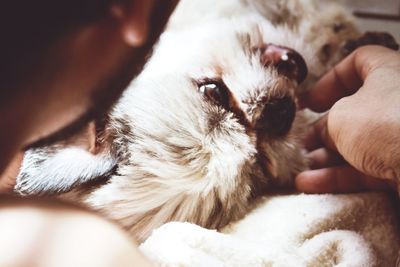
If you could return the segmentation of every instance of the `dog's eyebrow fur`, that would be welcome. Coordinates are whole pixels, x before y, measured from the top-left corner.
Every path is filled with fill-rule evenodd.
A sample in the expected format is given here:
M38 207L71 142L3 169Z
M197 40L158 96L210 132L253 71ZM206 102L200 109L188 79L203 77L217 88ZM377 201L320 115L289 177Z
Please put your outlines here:
M249 58L254 54L254 47L258 47L264 43L262 31L259 25L254 25L250 31L246 32L239 32L237 33L237 37L244 52Z

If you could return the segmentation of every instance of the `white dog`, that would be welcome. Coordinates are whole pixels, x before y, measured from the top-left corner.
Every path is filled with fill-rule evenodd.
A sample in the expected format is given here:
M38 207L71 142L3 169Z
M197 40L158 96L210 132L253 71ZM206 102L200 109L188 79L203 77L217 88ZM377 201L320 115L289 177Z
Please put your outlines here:
M170 220L187 221L209 228L219 228L234 220L241 218L249 209L253 200L271 188L290 185L294 176L308 166L302 153L301 138L307 125L301 113L296 111L296 95L324 73L348 53L349 44L355 46L360 35L353 23L351 16L338 6L309 0L253 1L228 0L224 1L187 0L181 2L159 42L143 73L135 79L112 111L103 121L103 127L90 125L74 138L46 147L27 151L15 190L22 195L52 194L84 204L119 222L139 240L148 236L151 230Z

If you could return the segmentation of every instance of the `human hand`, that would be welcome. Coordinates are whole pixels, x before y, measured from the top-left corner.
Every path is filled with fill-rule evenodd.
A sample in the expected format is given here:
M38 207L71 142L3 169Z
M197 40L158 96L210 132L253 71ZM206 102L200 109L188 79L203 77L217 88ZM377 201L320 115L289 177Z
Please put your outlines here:
M314 124L306 140L306 147L309 151L309 157L311 161L311 170L300 173L296 178L296 186L301 191L312 193L343 192L356 191L372 189L386 189L391 187L398 186L400 178L400 54L386 48L375 46L367 46L358 49L327 73L302 99L304 105L315 111L321 112L330 109L328 113Z

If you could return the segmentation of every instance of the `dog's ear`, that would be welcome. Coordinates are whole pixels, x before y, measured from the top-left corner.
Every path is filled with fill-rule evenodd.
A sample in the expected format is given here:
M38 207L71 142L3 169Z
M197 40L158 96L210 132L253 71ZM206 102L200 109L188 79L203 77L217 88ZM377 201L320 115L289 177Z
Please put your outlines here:
M103 178L110 175L114 169L117 161L115 156L113 156L109 144L103 140L99 143L94 123L90 123L82 131L67 140L49 146L27 150L25 153L20 172L17 178L14 191L22 195L46 195L60 193L69 191L76 186L98 178Z

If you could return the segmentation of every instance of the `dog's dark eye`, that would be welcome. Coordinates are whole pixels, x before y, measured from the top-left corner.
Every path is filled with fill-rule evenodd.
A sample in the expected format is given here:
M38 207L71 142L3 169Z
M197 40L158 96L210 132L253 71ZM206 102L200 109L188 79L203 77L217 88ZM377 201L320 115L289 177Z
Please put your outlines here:
M213 102L218 105L222 106L224 109L229 110L230 108L230 96L229 91L225 84L221 81L209 81L211 82L206 82L199 85L199 90L205 97Z
M332 28L334 33L338 33L343 30L345 29L345 25L341 23L335 23Z

